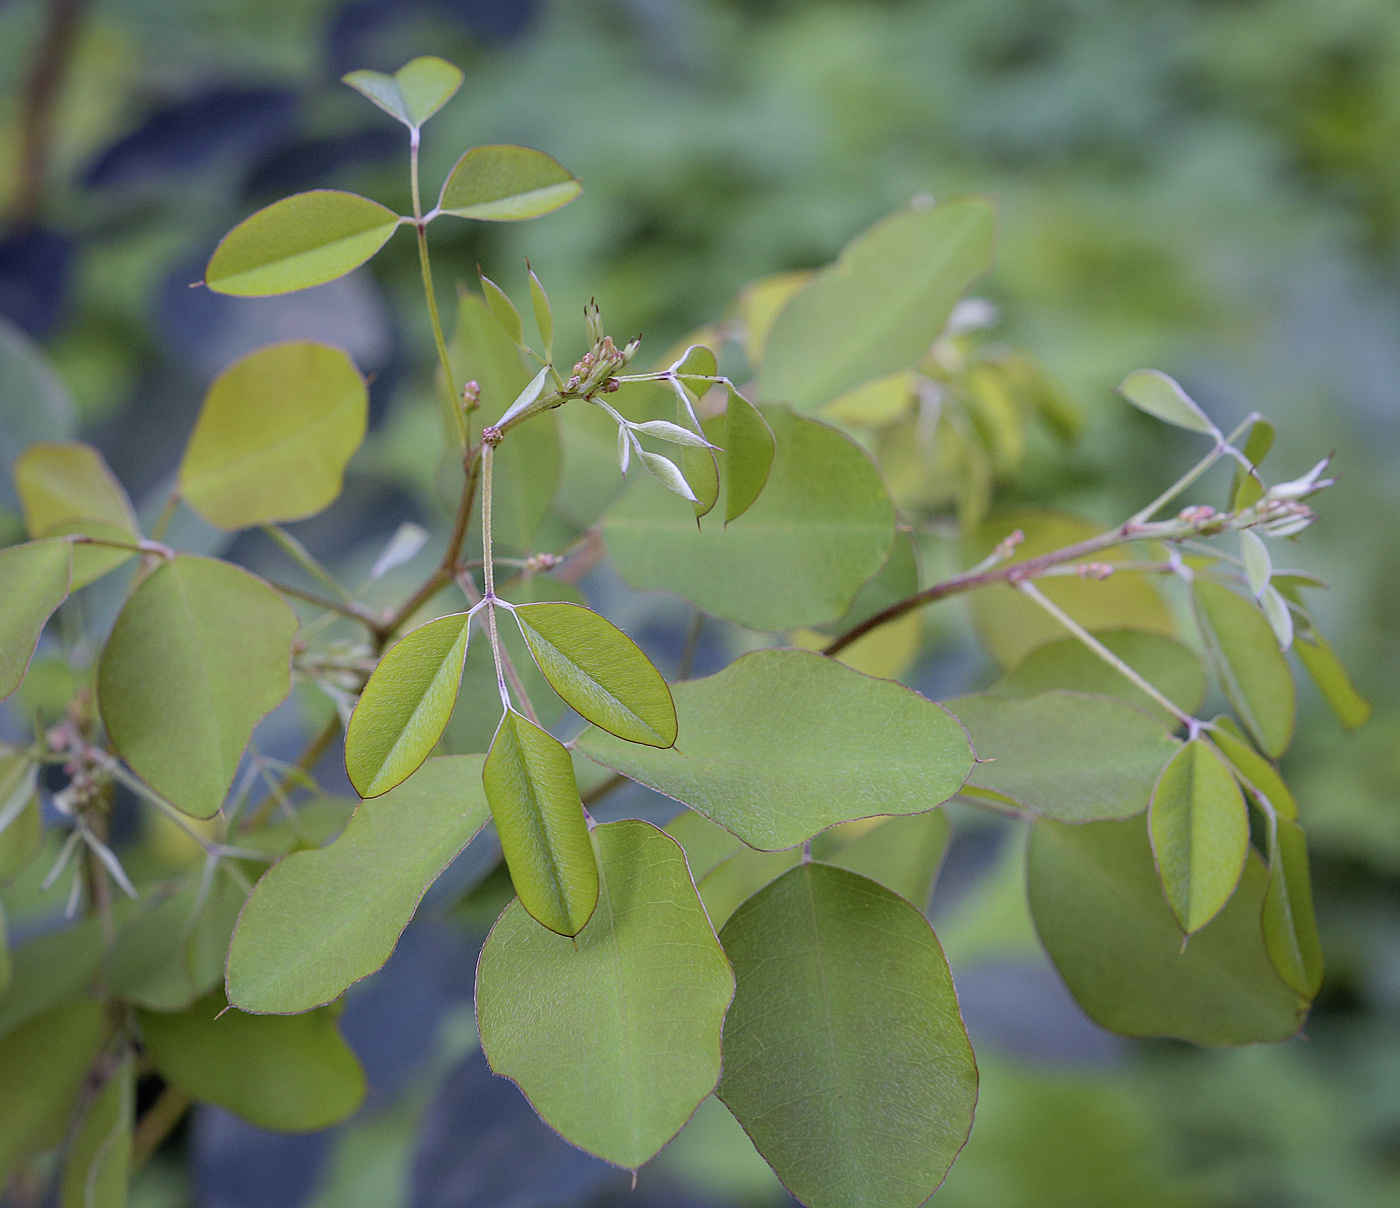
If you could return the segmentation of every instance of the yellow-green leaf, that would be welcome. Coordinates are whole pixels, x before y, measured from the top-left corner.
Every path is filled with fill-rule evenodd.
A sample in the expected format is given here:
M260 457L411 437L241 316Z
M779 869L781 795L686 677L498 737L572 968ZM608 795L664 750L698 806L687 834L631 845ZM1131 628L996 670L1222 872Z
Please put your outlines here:
M59 538L17 545L0 551L0 664L0 700L12 694L23 680L44 627L52 614L68 595L71 571L70 543Z
M0 748L0 885L9 880L22 870L37 853L43 838L43 825L37 797L37 764L25 755Z
M725 415L724 451L726 500L725 515L726 525L745 513L757 499L767 483L776 452L776 443L773 431L760 412L731 386L728 390L728 400Z
M65 1158L61 1187L61 1208L125 1208L135 1110L135 1059L128 1050L106 1077L83 1112Z
M31 444L16 461L14 469L15 488L22 504L27 532L33 539L76 534L131 544L139 540L138 524L129 498L96 448L80 442ZM93 581L133 556L129 551L97 546L76 546L73 552L73 591Z
M337 279L370 259L391 237L401 222L397 214L376 202L349 192L322 189L289 196L258 211L231 230L221 241L207 265L205 282L212 291L239 296L270 296L302 290Z
M677 735L675 708L668 685L638 646L624 633L594 611L571 603L544 602L517 606L513 612L538 667L558 694L584 718L626 741L662 748L674 745Z
M1371 703L1357 691L1346 669L1330 644L1315 627L1296 633L1294 648L1305 668L1339 721L1348 729L1358 729L1369 721L1373 711Z
M1210 733L1210 739L1232 767L1239 773L1248 788L1264 796L1272 808L1280 817L1296 821L1299 815L1295 799L1272 763L1255 751L1243 734L1234 731L1232 721L1227 717L1218 717L1214 720L1219 728Z
M346 767L353 786L362 798L376 797L406 780L429 756L446 727L456 701L467 651L470 625L467 613L443 616L409 632L386 651L363 690L347 727L345 750Z
M359 91L381 109L413 129L420 127L456 93L463 81L463 74L456 66L437 56L420 56L410 61L392 75L369 70L354 71L342 77L342 82Z
M205 819L219 811L254 727L290 690L291 643L297 629L297 616L275 591L244 569L213 559L181 555L158 566L130 596L115 623L98 666L98 698L105 727L120 756L155 790L188 814Z
M568 751L548 733L511 710L502 719L483 767L483 784L511 877L522 905L540 924L564 936L575 936L590 919L598 899L598 872Z
M179 469L179 490L186 501L212 523L228 530L293 520L315 515L333 502L341 490L345 466L364 438L368 412L367 384L349 357L338 348L300 341L271 345L249 354L224 371L209 388Z
M438 204L439 211L461 217L492 221L516 221L534 218L552 212L573 200L581 191L581 183L565 168L550 156L536 150L513 145L489 145L470 149L457 161L443 185Z
M1191 936L1216 917L1232 896L1242 875L1249 846L1249 828L1246 804L1234 776L1214 748L1199 738L1185 744L1166 766L1154 790L1148 814L1149 832L1160 878L1166 897L1183 930Z
M1317 994L1323 979L1323 956L1314 914L1306 840L1303 830L1294 822L1281 818L1277 822L1271 851L1263 913L1263 935L1268 952L1278 974L1298 994L1310 1000Z
M1128 401L1141 410L1168 424L1194 431L1209 434L1216 433L1215 425L1174 379L1158 370L1142 369L1129 374L1119 385L1118 390Z

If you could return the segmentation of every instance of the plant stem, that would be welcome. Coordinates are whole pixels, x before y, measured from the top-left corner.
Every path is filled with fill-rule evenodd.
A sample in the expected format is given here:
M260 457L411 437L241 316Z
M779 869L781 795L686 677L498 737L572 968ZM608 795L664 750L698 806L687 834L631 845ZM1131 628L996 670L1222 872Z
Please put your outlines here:
M340 732L340 716L334 712L321 730L311 739L294 766L294 772L309 773ZM276 794L271 793L242 823L240 829L245 832L253 829L266 820L278 803ZM291 775L283 778L289 780Z
M179 501L178 489L173 489L164 504L152 527L151 534L151 539L155 541L163 540L178 507Z
M30 58L33 65L27 79L21 123L21 146L11 218L16 227L30 226L38 219L47 172L52 119L59 91L71 59L81 19L90 0L50 0L46 25L41 43Z
M174 1085L166 1085L160 1095L140 1119L137 1124L133 1135L129 1169L133 1173L141 1168L178 1124L192 1103L189 1095Z
M1128 524L1139 524L1149 520L1161 508L1184 491L1210 469L1221 456L1233 451L1234 441L1251 425L1261 417L1256 413L1252 413L1227 436L1220 438L1210 452L1153 501L1130 518Z
M1012 584L1015 588L1042 608L1103 661L1111 666L1187 728L1192 738L1201 725L1196 719L1184 711L1128 664L1111 651L1049 599L1031 582L1023 580Z
M377 629L383 620L367 608L355 601L338 602L311 592L269 579L268 584L281 593L358 621L373 629Z
M459 447L465 450L468 443L466 423L460 407L437 303L426 236L427 221L422 214L419 178L419 156L420 130L412 126L410 133L410 177L416 238L425 296L440 365L444 376L444 422L449 433L455 433Z
M323 585L342 601L348 602L351 597L348 591L304 546L301 542L278 525L262 525L264 533L274 541L284 553L310 576Z

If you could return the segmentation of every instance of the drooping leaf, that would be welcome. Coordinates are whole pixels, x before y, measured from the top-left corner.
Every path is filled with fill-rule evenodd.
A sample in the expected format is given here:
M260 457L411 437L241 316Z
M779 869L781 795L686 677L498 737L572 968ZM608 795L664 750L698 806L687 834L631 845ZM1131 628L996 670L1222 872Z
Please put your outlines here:
M946 705L967 729L979 762L969 775L968 785L1002 795L1036 814L1070 822L1132 817L1146 809L1157 778L1181 745L1154 720L1119 699L1055 690L1024 699L979 695L951 699Z
M775 455L776 443L773 431L758 409L730 386L725 416L724 450L725 454L726 525L743 515L759 497L768 481Z
M380 968L389 957L427 889L487 822L488 810L482 786L482 755L437 757L424 764L411 779L379 799L360 803L344 832L325 848L297 852L276 863L259 881L242 912L228 952L227 985L229 1000L241 1010L263 1014L291 1014L335 1001L349 986Z
M1142 369L1129 374L1119 385L1118 390L1128 401L1141 410L1168 424L1194 431L1209 434L1216 433L1215 425L1174 379L1158 370Z
M476 1000L482 1048L495 1073L514 1079L543 1118L574 1144L618 1165L636 1169L674 1136L719 1080L721 1024L733 993L733 976L692 885L683 856L676 843L645 822L626 820L599 826L593 833L600 880L598 907L574 941L539 928L517 902L510 905L490 933L479 962Z
M106 1078L83 1112L65 1158L61 1186L60 1208L125 1208L135 1112L135 1060L129 1050Z
M1323 979L1323 955L1314 914L1306 840L1303 830L1294 822L1279 817L1276 824L1268 871L1268 880L1263 909L1263 936L1271 960L1280 977L1299 995L1310 1000L1317 994Z
M1160 879L1169 904L1186 934L1191 936L1216 917L1234 893L1241 878L1249 848L1249 828L1246 804L1232 773L1212 747L1199 738L1185 744L1163 770L1152 797L1148 815L1148 827Z
M466 612L440 617L409 632L386 651L364 687L347 728L345 748L346 767L351 783L362 798L373 798L394 788L415 772L432 751L446 727L457 698L468 646L470 623Z
M608 550L619 573L634 587L675 591L714 615L762 631L779 631L836 620L848 607L861 585L881 567L894 539L894 511L877 469L867 454L835 430L781 408L764 408L762 414L776 438L776 451L766 486L752 507L726 527L713 515L698 527L693 511L639 474L602 522Z
M551 360L554 335L554 322L551 305L543 285L531 268L528 275L532 306L544 353L546 360Z
M463 79L463 73L452 64L436 56L420 56L410 61L392 75L368 70L354 71L341 78L343 82L360 92L381 109L413 129L420 127L457 93Z
M926 919L896 895L853 873L816 863L799 865L746 903L724 927L720 938L734 966L737 988L724 1028L725 1068L718 1093L789 1190L811 1208L917 1208L935 1191L970 1133L978 1076L944 955Z
M211 817L218 811L234 779L242 753L257 722L286 697L290 688L291 643L298 627L295 614L276 592L247 571L214 559L181 555L155 568L130 597L117 618L98 666L98 697L105 726L116 749L137 774L173 804L196 817Z
M1293 645L1294 628L1291 610L1281 593L1271 584L1265 584L1259 599L1261 609L1273 632L1280 649L1286 651Z
M1357 691L1345 667L1326 638L1316 628L1310 628L1305 632L1299 632L1293 647L1308 673L1342 725L1351 730L1358 729L1369 721L1373 711L1371 703Z
M25 755L0 748L0 884L5 883L25 868L37 852L42 841L43 825L37 794L38 765Z
M592 914L598 899L598 873L569 755L562 745L548 733L511 710L502 719L483 767L483 783L511 878L522 905L540 924L564 936L577 935Z
M1096 1023L1128 1036L1169 1036L1209 1046L1283 1040L1297 1033L1306 1007L1276 974L1266 952L1260 924L1267 875L1257 856L1249 855L1239 888L1224 910L1182 948L1182 931L1164 896L1155 869L1144 818L1072 826L1042 819L1033 829L1029 855L1029 898L1039 936L1074 997Z
M12 694L24 679L42 631L49 618L68 595L71 571L70 544L59 538L26 543L0 550L0 609L0 700Z
M19 502L11 483L12 468L22 451L39 442L56 442L70 439L76 430L76 407L65 385L42 348L26 333L7 318L0 317L0 506L13 510L19 510Z
M369 399L365 381L349 357L339 349L302 340L266 346L242 358L222 373L209 388L179 469L179 490L185 501L212 523L228 530L301 519L322 511L340 494L345 466L365 436Z
M538 217L561 208L579 195L582 185L568 170L551 157L537 150L511 145L488 145L470 149L457 161L443 185L438 204L442 212L462 217L488 221L518 221Z
M571 603L544 602L518 606L513 612L537 665L555 690L584 718L626 741L662 748L674 745L677 734L675 708L666 682L640 649L624 633L594 611Z
M1025 697L1054 689L1113 696L1137 707L1166 724L1175 725L1175 719L1135 685L1076 638L1070 637L1036 648L987 690L989 695ZM1162 634L1125 629L1096 632L1095 638L1162 692L1187 714L1195 715L1205 699L1207 685L1203 662L1188 646Z
M923 209L907 209L878 223L847 246L836 262L819 273L785 306L773 326L764 351L758 391L763 399L790 403L800 410L811 411L862 383L909 367L926 354L961 294L991 264L995 215L989 202L979 198L966 198Z
M232 229L218 245L206 269L205 284L215 292L247 297L272 296L309 288L340 278L373 257L394 233L401 221L397 214L372 200L347 192L320 189L289 196L258 211Z
M892 681L873 679L811 652L763 649L743 656L714 676L673 685L680 735L680 748L660 750L627 743L595 728L585 732L576 744L588 757L690 806L760 850L778 850L796 845L829 826L857 818L931 810L959 790L973 760L962 727L941 707Z
M1296 821L1299 815L1296 801L1272 763L1255 751L1243 734L1234 732L1229 717L1219 717L1214 720L1219 728L1211 732L1210 739L1232 767L1236 770L1246 783L1246 787L1264 796L1273 810L1283 818Z
M361 1104L366 1091L364 1071L340 1035L333 1011L325 1008L292 1016L255 1015L229 1008L222 992L216 990L180 1013L136 1012L148 1057L165 1079L199 1100L219 1105L259 1127L282 1132L315 1131L345 1118Z
M35 539L75 534L131 544L139 540L137 520L127 495L96 448L80 442L31 444L15 461L14 484L23 509L27 532ZM132 557L131 552L108 547L79 545L73 551L73 590L83 587Z
M58 1145L63 1140L73 1105L108 1031L101 1006L94 1001L77 1001L46 1012L0 1039L0 1186L23 1158Z
M1177 627L1156 588L1142 575L1116 574L1103 581L1064 575L1041 579L1036 584L1040 591L1081 625L1092 631L1129 628L1174 636ZM1013 667L1035 648L1066 637L1059 622L1007 584L996 584L972 593L970 603L977 628L992 655L1002 667ZM1001 509L965 541L964 560L970 566L985 559L998 543L1018 529L1025 536L1009 563L1013 564L1095 537L1100 530L1075 516L1036 508ZM1110 565L1124 557L1120 549L1096 552L1090 560Z
M1277 758L1286 750L1292 737L1296 706L1296 692L1291 672L1268 621L1256 606L1226 587L1196 580L1192 593L1196 617L1222 689L1250 734L1270 757Z

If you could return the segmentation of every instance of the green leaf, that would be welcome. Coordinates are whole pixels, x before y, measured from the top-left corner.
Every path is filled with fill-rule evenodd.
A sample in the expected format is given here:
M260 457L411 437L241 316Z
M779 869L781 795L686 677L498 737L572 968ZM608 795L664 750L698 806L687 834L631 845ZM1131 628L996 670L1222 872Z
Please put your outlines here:
M1143 819L1072 826L1043 820L1034 826L1029 854L1029 900L1041 940L1075 998L1096 1023L1128 1036L1168 1036L1208 1046L1282 1040L1295 1035L1301 1025L1306 1007L1275 973L1264 946L1260 923L1267 875L1259 858L1250 853L1239 888L1225 909L1182 948L1182 931L1162 892Z
M96 449L80 442L34 444L15 461L14 478L29 535L35 539L75 534L129 543L139 540L138 522L126 493ZM134 556L127 550L80 545L73 550L73 591L88 584Z
M369 398L365 381L349 357L338 348L298 341L271 345L249 354L224 371L209 388L179 469L179 490L185 501L213 524L229 530L310 517L330 505L341 492L345 467L365 436Z
M1227 765L1209 744L1199 738L1185 744L1164 769L1153 793L1148 815L1149 833L1161 883L1177 920L1187 935L1193 935L1217 916L1233 895L1241 878L1249 848L1248 812L1241 791Z
M457 161L443 185L438 203L438 210L461 217L490 221L517 221L535 218L561 208L579 195L582 185L569 171L551 157L537 150L511 145L488 145L470 149Z
M79 1001L62 1006L38 1016L0 1040L0 1187L22 1159L62 1143L74 1104L108 1031L101 1005L92 1001Z
M263 1014L296 1014L334 1001L351 985L379 969L389 957L427 889L487 822L488 808L482 786L482 755L431 758L413 777L383 797L359 805L344 832L326 847L293 853L274 865L259 881L242 912L228 952L227 983L229 1000L241 1010Z
M889 889L921 910L928 902L933 885L949 843L950 829L945 811L937 809L919 815L861 820L833 828L815 837L811 846L814 858L866 877Z
M1286 819L1296 820L1299 815L1296 801L1273 765L1255 751L1242 734L1237 734L1228 729L1232 724L1228 717L1215 718L1218 728L1210 733L1209 738L1229 763L1247 783L1245 787L1264 796L1274 812Z
M1035 649L986 691L988 695L1026 697L1053 689L1112 696L1129 703L1174 728L1175 718L1075 637L1069 637ZM1183 643L1161 634L1127 629L1097 631L1095 638L1156 687L1186 713L1194 716L1204 701L1208 684L1200 657Z
M1299 995L1310 1000L1318 993L1323 979L1323 956L1314 914L1305 834L1298 824L1279 817L1272 845L1263 910L1263 936L1269 955L1278 974Z
M1246 729L1268 755L1276 759L1287 749L1293 733L1296 705L1296 693L1292 675L1268 620L1256 606L1226 587L1197 580L1191 589L1196 618L1221 687Z
M1176 381L1164 373L1153 369L1142 369L1129 374L1119 385L1118 390L1128 401L1141 410L1168 424L1201 433L1219 435L1216 427L1201 409L1185 392Z
M801 862L801 848L774 852L758 851L741 845L737 851L698 882L697 887L712 925L721 929L743 904L776 879Z
M532 305L546 361L552 360L552 348L554 337L554 323L551 306L544 287L532 269L528 269L528 275Z
M734 977L694 890L679 846L643 821L625 820L600 826L593 832L600 882L597 910L574 941L538 927L516 901L508 907L489 935L478 962L477 1007L482 1049L495 1072L516 1082L542 1117L573 1144L619 1166L636 1169L656 1154L682 1127L720 1078L721 1026L733 993Z
M551 412L536 417L512 431L495 452L493 480L493 532L497 545L532 553L534 536L549 513L560 472L560 451L557 413ZM477 380L481 389L481 407L470 416L472 441L479 441L482 427L497 423L535 374L493 316L483 297L473 292L463 292L459 297L456 331L449 351L455 381Z
M724 452L725 456L726 526L747 511L759 497L768 481L775 455L776 443L772 429L757 408L730 386L725 416Z
M484 787L514 886L524 908L542 925L564 936L577 935L592 914L598 899L598 874L569 754L559 742L542 729L512 711L503 716L482 770Z
M0 550L0 599L6 603L0 610L0 700L12 694L24 679L37 644L48 619L68 595L71 571L71 544L58 538L31 542Z
M1358 729L1369 721L1373 711L1372 704L1357 691L1346 669L1330 644L1317 629L1311 627L1305 632L1299 632L1293 647L1307 672L1342 725L1351 730Z
M1252 530L1243 529L1238 533L1242 559L1250 589L1256 598L1262 596L1268 586L1272 572L1272 564L1268 549L1262 538Z
M205 284L214 292L247 297L272 296L310 288L339 278L372 258L394 234L401 220L393 211L367 198L343 191L320 189L289 196L258 211L232 229L218 245L206 268Z
M297 616L275 591L245 570L214 559L181 555L158 566L130 596L115 623L98 665L98 697L104 724L117 751L145 782L186 813L206 819L218 812L234 779L241 756L256 724L289 694L291 644L297 630Z
M952 699L946 704L967 729L979 762L968 779L969 786L998 794L1039 815L1073 823L1131 817L1145 810L1159 775L1182 745L1155 721L1121 700L1057 690L1024 699L979 695Z
M0 884L10 880L26 867L39 850L44 835L37 794L38 765L27 757L16 752L0 749Z
M638 646L624 633L594 611L571 603L544 602L518 606L513 612L534 660L555 691L584 718L626 741L662 748L674 745L677 735L676 713L668 685Z
M697 812L685 809L663 828L682 848L692 877L697 886L706 875L744 847L743 843L730 832Z
M812 411L863 383L907 368L923 358L944 326L953 306L969 284L991 266L995 213L986 199L966 198L923 209L908 209L885 219L847 245L836 262L822 271L783 308L768 338L758 383L762 399L787 402L803 411Z
M197 1099L227 1109L255 1126L281 1132L313 1132L344 1119L359 1107L366 1093L364 1071L340 1034L334 1010L324 1008L292 1016L255 1015L229 1008L222 991L215 991L180 1013L160 1013L143 1010L136 1012L148 1057L164 1078Z
M7 1036L38 1016L86 994L98 970L104 946L97 918L92 918L62 929L37 936L14 949L12 956L12 978L8 992L0 1001L0 1037Z
M76 409L67 388L42 348L7 318L0 317L0 507L17 511L20 505L11 485L12 467L22 452L36 442L57 442L72 438L76 428Z
M347 727L345 750L346 768L353 786L362 798L374 798L402 783L427 759L445 730L456 702L468 647L470 624L467 612L440 617L409 632L386 651L364 688Z
M98 1089L82 1114L65 1158L61 1187L61 1208L126 1208L135 1110L135 1061L129 1050Z
M1253 505L1263 496L1265 488L1257 472L1258 467L1272 447L1275 434L1274 426L1266 420L1258 420L1252 426L1243 448L1243 452L1253 468L1247 472L1244 467L1237 467L1231 493L1231 511L1240 511Z
M702 508L699 499L676 464L663 456L639 448L636 453L648 471L669 491Z
M759 850L793 847L835 823L877 815L923 813L957 793L973 761L963 729L942 707L892 681L873 679L811 652L763 649L741 657L714 676L673 685L681 746L667 751L632 745L594 728L584 732L576 746L589 757L693 808Z
M766 489L744 515L724 527L713 518L697 529L693 509L671 498L645 476L638 476L603 521L603 531L615 568L633 587L675 591L711 614L757 630L773 632L835 620L847 609L863 583L878 571L894 542L894 511L876 467L865 452L834 429L781 408L762 409L776 439L776 451Z
M725 1068L718 1093L788 1189L810 1208L917 1208L936 1190L970 1132L977 1087L976 1067L943 951L926 920L906 902L862 876L816 863L799 865L743 905L724 928L720 939L734 966L737 988L724 1028Z
M510 340L517 345L523 341L523 321L518 311L510 299L498 285L490 279L479 273L479 279L486 302L492 314Z
M343 82L360 92L381 109L413 129L419 128L443 106L458 90L463 80L463 73L452 64L436 56L420 56L410 61L391 76L380 72L367 70L354 71L342 77Z

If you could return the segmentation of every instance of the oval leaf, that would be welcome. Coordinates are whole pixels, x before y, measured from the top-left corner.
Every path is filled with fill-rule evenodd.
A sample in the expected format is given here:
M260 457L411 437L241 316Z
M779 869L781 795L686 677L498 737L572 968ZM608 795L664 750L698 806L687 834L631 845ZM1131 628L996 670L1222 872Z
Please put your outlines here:
M793 650L762 650L743 656L715 676L676 684L673 689L683 749L660 750L632 745L594 728L583 733L576 746L589 757L695 809L757 849L772 851L794 846L836 823L878 815L921 813L934 808L960 790L973 761L962 726L941 707L895 682L873 679L817 654Z
M399 226L399 216L384 206L355 194L334 190L312 190L280 200L255 213L231 230L219 244L207 265L205 283L212 291L239 296L270 296L302 290L337 279L366 262L381 249Z
M581 193L581 183L565 168L550 156L536 150L513 145L489 145L470 149L457 162L443 185L438 204L440 211L462 217L492 221L518 221L542 216L566 205Z
M820 864L802 864L743 905L720 933L738 985L724 1028L725 1070L718 1093L789 1190L811 1208L917 1208L936 1190L970 1132L978 1075L946 961L935 934L918 911L889 891L856 874Z
M572 1143L615 1164L635 1169L655 1155L680 1129L719 1080L722 1023L733 993L733 975L692 885L684 857L675 842L644 821L626 820L597 827L593 833L600 878L598 907L573 942L536 926L517 901L508 907L489 935L478 964L476 1001L482 1049L495 1072L516 1082L542 1117Z
M548 733L512 711L505 714L493 740L483 768L483 784L514 886L524 908L542 925L566 937L578 934L593 913L598 899L598 872L568 751Z
M147 1055L164 1078L197 1099L223 1107L258 1127L281 1132L304 1132L322 1129L352 1114L363 1100L366 1090L364 1072L339 1033L334 1011L325 1008L294 1016L254 1015L228 1008L223 992L214 992L180 1013L137 1012Z
M594 611L571 603L546 602L518 606L513 612L535 661L555 691L586 720L627 741L662 748L674 745L678 733L675 708L668 685L637 645L624 633Z
M343 82L360 92L380 108L411 128L417 129L439 110L458 90L463 80L463 74L456 66L437 56L420 56L407 63L392 76L374 71L364 70L352 72L341 78Z
M608 550L619 573L635 588L674 590L709 613L761 631L775 632L833 621L846 611L863 583L878 571L894 541L895 513L878 470L867 454L835 429L780 408L765 408L762 413L777 441L767 487L742 517L725 527L714 518L700 528L692 508L672 499L645 476L638 476L602 522Z
M1163 771L1153 794L1148 816L1149 833L1162 886L1173 911L1187 936L1193 934L1215 917L1232 896L1241 878L1249 846L1248 809L1233 775L1217 753L1202 739L1187 742Z
M775 455L776 443L773 431L760 412L745 398L730 386L726 410L724 443L726 500L725 515L726 525L745 513L757 499L767 483Z
M1216 427L1201 409L1169 375L1153 369L1141 369L1130 374L1119 384L1118 391L1134 406L1162 421L1175 426L1207 434L1217 434Z
M44 627L52 614L68 595L71 572L71 543L59 539L28 542L0 551L0 598L5 604L0 610L0 700L17 690L24 678Z
M1323 956L1314 913L1305 834L1296 823L1280 818L1277 825L1270 861L1263 913L1263 936L1271 959L1279 975L1297 993L1307 999L1313 998L1321 987L1323 975Z
M482 755L432 758L408 781L380 799L360 804L343 833L324 848L293 853L276 864L260 879L241 914L228 952L227 985L229 1001L241 1010L263 1014L296 1014L334 1001L352 984L379 969L390 955L427 889L487 822L488 810L481 782Z
M97 1090L81 1115L65 1158L61 1187L61 1208L125 1208L135 1112L134 1057L128 1052Z
M377 797L404 781L427 759L446 727L457 699L467 651L470 625L467 613L444 616L412 630L387 650L364 688L347 727L345 750L346 768L353 786L362 798Z
M865 382L909 367L924 357L944 326L953 307L968 285L991 266L995 216L989 201L971 197L924 209L908 209L883 220L848 245L835 263L823 270L785 306L773 326L764 351L758 391L763 399L786 402L810 412Z
M222 372L209 389L180 466L179 491L186 501L211 522L227 530L300 519L319 513L340 494L345 466L364 438L368 414L368 394L365 381L349 357L340 349L309 342L289 342L258 349Z
M1210 1046L1284 1040L1299 1031L1306 1007L1273 970L1259 926L1267 879L1261 861L1250 853L1239 888L1224 910L1183 948L1181 929L1161 890L1143 818L1072 826L1043 820L1034 826L1029 854L1029 899L1039 936L1077 1002L1100 1025L1127 1036L1167 1036Z
M1287 748L1293 733L1296 705L1296 692L1292 675L1271 626L1258 607L1226 587L1197 580L1193 585L1192 593L1196 616L1221 687L1246 729L1268 755L1278 759Z
M297 616L275 591L245 570L215 559L182 555L157 567L131 595L117 618L98 667L98 697L104 723L115 748L137 774L173 804L196 817L210 818L221 808L255 724L286 697L290 689L291 644L297 629Z
M1161 771L1181 746L1160 724L1120 700L1055 690L1022 700L982 695L952 699L946 705L967 729L979 762L968 779L969 786L991 791L1037 814L1072 823L1130 817L1145 810Z
M128 543L139 541L138 525L129 498L96 448L80 442L31 444L16 461L14 472L15 488L21 502L28 534L34 538L76 534ZM73 591L88 584L133 557L130 551L97 546L75 546L73 554Z

